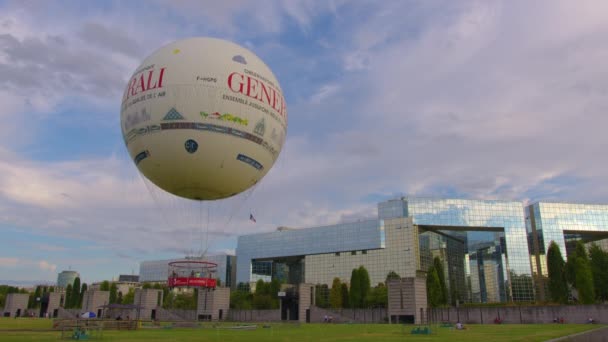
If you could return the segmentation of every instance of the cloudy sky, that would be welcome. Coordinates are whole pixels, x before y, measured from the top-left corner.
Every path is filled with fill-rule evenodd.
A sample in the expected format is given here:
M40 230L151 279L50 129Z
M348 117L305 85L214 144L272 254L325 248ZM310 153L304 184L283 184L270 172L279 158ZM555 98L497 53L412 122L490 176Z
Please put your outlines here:
M86 283L138 272L141 260L178 257L205 248L215 252L234 250L238 234L269 231L280 225L304 227L375 216L377 202L403 195L416 196L511 199L526 203L540 199L608 203L608 134L608 4L604 1L237 1L0 1L0 280L55 281L57 272L70 268L79 271ZM250 196L219 205L195 206L183 212L182 204L153 198L128 155L120 133L120 102L126 82L141 60L166 43L191 36L209 36L231 40L252 50L268 64L279 80L288 104L289 128L286 143L278 162ZM221 224L206 224L202 218L208 210L215 217L232 216ZM258 223L247 220L252 212Z

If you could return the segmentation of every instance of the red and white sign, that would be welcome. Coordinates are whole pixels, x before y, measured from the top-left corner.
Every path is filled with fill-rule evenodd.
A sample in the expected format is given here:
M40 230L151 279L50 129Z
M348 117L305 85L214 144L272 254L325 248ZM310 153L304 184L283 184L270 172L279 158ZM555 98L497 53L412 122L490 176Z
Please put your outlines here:
M201 278L180 277L168 278L168 287L196 287L215 288L217 284L216 279L210 278Z

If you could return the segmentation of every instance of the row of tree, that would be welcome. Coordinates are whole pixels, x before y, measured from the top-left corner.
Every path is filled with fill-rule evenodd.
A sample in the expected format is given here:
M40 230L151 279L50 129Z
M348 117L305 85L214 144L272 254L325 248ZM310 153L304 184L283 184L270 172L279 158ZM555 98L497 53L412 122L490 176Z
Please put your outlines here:
M343 282L338 278L334 278L330 289L326 284L317 284L315 287L315 300L316 306L324 308L356 308L379 307L386 307L388 299L386 283L379 283L376 287L371 287L369 274L365 267L361 266L352 270L349 289L349 283ZM275 279L270 282L266 282L259 280L256 282L255 291L252 293L248 284L242 283L237 286L237 290L231 293L230 304L232 309L275 309L279 307L279 300L278 295L281 283ZM400 279L399 275L392 271L387 276L387 281L391 279Z
M255 283L255 290L252 294L248 284L242 283L237 286L237 290L231 293L230 304L231 308L240 309L279 309L279 302L278 293L281 288L280 280L274 279L270 282L265 282L261 279Z
M82 302L84 294L88 290L88 285L84 282L81 286L81 281L79 277L76 277L73 283L66 286L64 304L64 308L70 309L73 308L82 308Z
M316 286L316 305L325 308L358 308L381 307L386 307L388 302L388 290L384 282L378 283L376 287L371 287L370 277L365 267L361 266L351 271L350 290L347 282L342 283L340 278L333 278L331 290L325 284ZM392 271L387 275L386 282L392 279L400 279L399 275Z
M549 295L552 301L565 304L572 298L583 304L591 304L597 302L603 302L608 300L608 253L604 251L594 243L590 246L588 254L585 246L582 241L578 241L574 252L569 256L567 262L564 261L558 245L552 241L547 252L548 284Z

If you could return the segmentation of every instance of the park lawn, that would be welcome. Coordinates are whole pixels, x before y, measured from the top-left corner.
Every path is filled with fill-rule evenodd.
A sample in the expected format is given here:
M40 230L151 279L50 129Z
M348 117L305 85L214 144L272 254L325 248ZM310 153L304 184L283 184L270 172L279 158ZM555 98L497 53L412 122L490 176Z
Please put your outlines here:
M1 335L3 330L45 330L52 329L53 321L52 319L32 318L6 318L2 317L0 320L0 333ZM0 337L0 341L2 340Z
M309 341L313 342L336 341L408 341L481 341L485 342L516 341L541 341L601 327L600 325L568 324L522 325L468 325L464 332L448 328L432 328L433 335L410 335L411 326L380 324L371 325L357 324L305 324L301 325L285 324L271 324L272 328L262 328L263 324L258 324L257 330L237 330L215 329L205 324L204 328L142 329L135 331L103 331L103 341L223 341L277 341L286 342ZM57 331L44 331L52 326L51 320L24 320L19 324L16 320L0 319L0 341L57 341L62 332ZM27 330L15 331L17 325ZM232 325L228 322L224 327Z

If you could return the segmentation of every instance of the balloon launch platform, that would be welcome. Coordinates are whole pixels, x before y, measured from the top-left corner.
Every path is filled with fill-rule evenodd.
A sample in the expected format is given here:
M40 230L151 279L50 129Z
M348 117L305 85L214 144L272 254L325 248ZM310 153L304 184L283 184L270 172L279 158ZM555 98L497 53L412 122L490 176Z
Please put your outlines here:
M169 262L169 275L167 283L169 288L182 287L193 287L200 288L215 289L217 285L217 281L215 277L217 268L217 263L207 261L195 260L181 260L177 261Z

